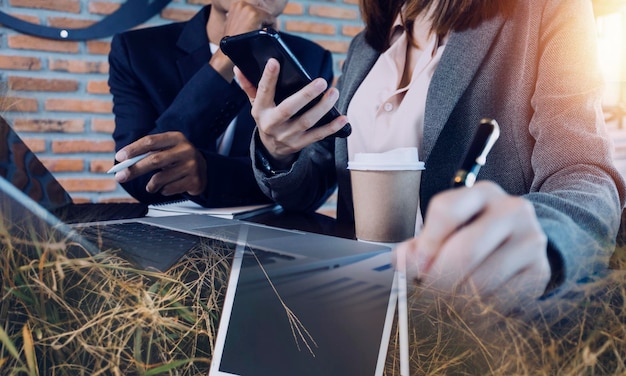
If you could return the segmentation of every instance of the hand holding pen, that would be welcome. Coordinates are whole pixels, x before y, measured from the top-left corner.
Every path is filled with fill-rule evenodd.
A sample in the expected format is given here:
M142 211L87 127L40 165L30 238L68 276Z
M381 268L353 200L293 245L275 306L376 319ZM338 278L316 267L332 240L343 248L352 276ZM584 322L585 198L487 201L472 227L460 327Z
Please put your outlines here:
M150 155L153 152L147 152L125 160L119 163L114 165L114 166L106 172L109 174L114 174L126 168L128 168L134 165L138 162Z
M500 134L498 124L491 119L482 119L464 159L451 183L452 187L461 187L440 192L430 200L425 215L423 227L418 235L395 248L396 258L406 257L406 277L442 295L477 297L494 304L517 304L526 298L534 299L542 295L550 278L550 267L547 257L547 239L539 223L532 204L522 196L510 195L494 182L486 179L474 183L479 170L485 163L487 154Z
M145 136L119 150L115 157L120 163L116 164L108 173L115 173L115 179L120 183L126 183L145 175L150 177L143 179L146 192L168 196L183 193L195 196L203 193L207 182L207 173L206 162L203 155L191 144L181 132L172 131Z

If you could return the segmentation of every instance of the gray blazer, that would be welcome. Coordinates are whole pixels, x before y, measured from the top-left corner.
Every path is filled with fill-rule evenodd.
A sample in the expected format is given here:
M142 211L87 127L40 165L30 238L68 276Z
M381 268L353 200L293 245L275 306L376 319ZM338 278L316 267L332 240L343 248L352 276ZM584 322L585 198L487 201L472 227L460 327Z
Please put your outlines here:
M613 248L625 195L624 181L612 163L612 145L606 131L601 108L602 87L596 61L594 20L590 0L518 0L514 15L507 19L495 17L475 28L451 33L440 62L434 74L427 94L423 144L419 155L426 165L419 192L422 210L426 211L433 195L447 189L481 117L495 118L501 126L501 134L477 178L495 181L509 194L523 196L532 202L542 227L549 239L549 255L555 276L572 281L587 275L597 266L606 265ZM347 141L338 138L334 145L327 140L304 149L289 172L270 177L257 170L256 178L264 192L289 210L314 210L338 183L338 220L353 222L353 213L350 180L347 168ZM344 114L353 95L379 56L359 34L352 42L338 85L341 95L338 106Z

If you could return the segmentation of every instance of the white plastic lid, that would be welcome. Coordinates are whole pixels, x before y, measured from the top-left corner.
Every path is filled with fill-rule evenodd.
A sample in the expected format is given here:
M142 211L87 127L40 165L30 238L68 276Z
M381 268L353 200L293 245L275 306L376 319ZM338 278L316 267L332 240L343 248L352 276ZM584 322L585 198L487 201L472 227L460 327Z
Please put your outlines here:
M425 167L424 162L420 162L419 160L417 148L413 147L406 147L404 148L399 148L381 153L356 153L353 161L348 161L348 169L357 170L423 170Z

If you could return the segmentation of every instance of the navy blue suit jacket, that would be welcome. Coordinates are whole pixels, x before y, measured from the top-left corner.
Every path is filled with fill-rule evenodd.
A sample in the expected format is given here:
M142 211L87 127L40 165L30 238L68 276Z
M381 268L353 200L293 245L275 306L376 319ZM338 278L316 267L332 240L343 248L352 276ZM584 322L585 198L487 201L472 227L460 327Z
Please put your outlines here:
M121 185L135 198L148 204L187 198L209 207L232 206L268 202L268 198L260 190L253 176L249 149L251 137L255 124L250 114L250 105L245 94L235 82L229 84L208 63L212 55L205 29L211 6L206 6L189 21L130 31L115 35L111 43L109 82L114 104L113 110L116 124L113 136L118 150L144 136L173 130L182 132L205 157L207 164L208 181L206 191L199 196L180 195L175 197L149 193L144 189L152 174L147 174ZM312 77L323 77L331 84L333 78L332 57L329 51L306 39L283 33L282 37ZM217 140L232 120L238 114L233 144L229 154L225 156L218 154L216 148Z

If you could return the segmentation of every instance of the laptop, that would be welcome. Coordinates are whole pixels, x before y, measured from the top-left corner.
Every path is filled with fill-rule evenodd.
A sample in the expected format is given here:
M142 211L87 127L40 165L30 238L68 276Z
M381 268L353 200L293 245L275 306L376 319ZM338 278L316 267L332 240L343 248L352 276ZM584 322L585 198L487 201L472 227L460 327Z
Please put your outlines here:
M102 203L74 203L69 194L21 139L4 118L0 116L0 175L56 216L66 223L74 223L92 221L99 221L140 217L146 215L148 208L146 204L134 202Z
M396 302L390 247L300 231L275 228L260 224L196 214L161 217L149 217L68 225L62 221L0 176L0 247L5 233L12 238L28 239L29 244L62 241L72 245L69 256L97 255L103 249L118 249L121 256L140 268L165 271L192 248L204 241L222 242L225 246L219 248L235 250L211 371L211 375L364 374L382 375ZM37 252L36 247L26 247L25 252Z
M228 245L222 249L235 249L210 375L307 375L382 374L396 305L395 280L390 247L300 231L280 229L254 223L195 214L164 217L148 217L67 225L0 176L0 248L7 238L27 239L25 252L37 252L36 245L54 241L72 243L70 256L96 255L103 249L118 247L120 255L140 268L166 270L194 246L203 241L216 241ZM175 241L167 243L160 239L162 231ZM120 239L136 240L123 245ZM129 229L130 237L119 232ZM109 236L109 229L113 229L114 236Z

